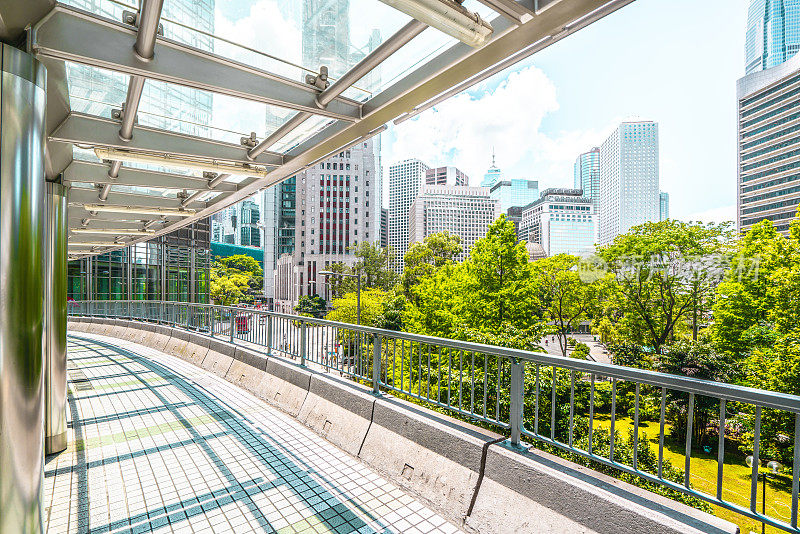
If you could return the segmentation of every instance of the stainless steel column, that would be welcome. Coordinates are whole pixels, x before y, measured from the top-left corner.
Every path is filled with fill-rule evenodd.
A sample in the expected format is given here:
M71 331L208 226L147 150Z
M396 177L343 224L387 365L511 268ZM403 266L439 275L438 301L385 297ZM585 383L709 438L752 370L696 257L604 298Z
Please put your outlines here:
M44 420L43 414L44 224L44 135L46 70L32 56L5 44L0 44L0 533L37 533L42 531L41 496L43 469Z
M44 317L45 345L44 389L45 410L44 414L45 434L45 455L63 451L67 445L66 397L67 391L67 357L66 334L67 312L67 203L66 187L57 183L47 183L45 199L45 313Z

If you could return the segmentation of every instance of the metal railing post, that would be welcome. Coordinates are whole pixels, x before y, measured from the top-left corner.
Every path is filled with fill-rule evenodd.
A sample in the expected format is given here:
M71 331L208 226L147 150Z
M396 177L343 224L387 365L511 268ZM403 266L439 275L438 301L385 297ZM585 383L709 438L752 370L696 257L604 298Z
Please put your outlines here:
M210 336L214 338L215 320L215 310L214 306L210 306L208 309L210 310L210 318L209 322L210 328Z
M230 311L230 342L232 343L234 342L235 320L235 316L236 310L232 308Z
M271 315L267 315L267 336L266 340L267 350L267 355L270 356L272 355L273 325L273 319Z
M306 327L307 323L301 320L300 345L300 365L303 366L305 365L307 346L307 332Z
M382 340L381 336L377 334L373 334L373 369L372 376L373 394L380 395L380 383L381 367L382 347L381 349Z
M512 445L518 447L520 446L521 435L523 420L524 375L524 370L525 366L524 362L512 357L511 361L510 400L510 421L511 431L510 440Z
M188 330L190 330L190 320L191 308L190 304L186 303L186 319L185 323L187 331Z

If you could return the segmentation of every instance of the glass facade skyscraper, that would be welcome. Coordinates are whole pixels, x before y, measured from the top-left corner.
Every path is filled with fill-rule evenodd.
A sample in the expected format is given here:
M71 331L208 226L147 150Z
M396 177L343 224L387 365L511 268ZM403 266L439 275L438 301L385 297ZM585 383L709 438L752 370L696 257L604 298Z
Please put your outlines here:
M780 232L787 234L791 223L795 219L800 197L800 134L798 127L800 112L800 53L776 67L747 75L737 81L738 117L738 172L737 195L737 230L745 232L762 220L770 220Z
M409 159L389 166L389 241L393 255L393 267L395 271L402 272L404 264L404 256L409 247L410 233L409 229L410 221L409 216L411 207L419 192L421 186L425 183L426 173L430 166L416 159Z
M539 197L538 181L522 179L498 180L490 189L490 197L497 200L500 211L500 213L506 213L511 207L523 207L538 199Z
M651 121L623 122L604 142L600 148L600 213L599 244L610 243L617 235L627 232L631 227L648 222L657 222L660 218L659 160L659 145L658 124Z
M795 55L800 49L800 0L752 0L748 12L745 47L745 70L746 74L768 69L781 64Z
M583 189L583 196L592 199L595 206L595 211L599 211L600 189L600 147L595 147L588 151L578 156L574 165L574 189Z

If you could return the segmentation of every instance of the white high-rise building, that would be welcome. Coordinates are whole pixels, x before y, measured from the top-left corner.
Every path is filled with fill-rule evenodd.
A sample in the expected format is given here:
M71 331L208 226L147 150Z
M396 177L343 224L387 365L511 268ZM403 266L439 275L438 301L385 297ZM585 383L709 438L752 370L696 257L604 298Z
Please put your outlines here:
M429 166L417 159L408 159L390 166L389 171L389 243L393 253L393 268L398 272L403 272L403 259L409 245L409 213L412 205L417 196L421 186L425 183L426 175Z
M410 243L421 242L429 235L446 231L461 238L462 252L456 257L456 261L463 261L468 257L471 249L477 240L485 236L489 225L500 215L498 200L489 196L489 187L450 186L444 185L423 185L411 206L409 215L410 221L409 229Z
M627 232L631 227L650 221L655 222L660 220L659 158L658 123L651 121L623 122L603 143L600 148L600 217L599 240L600 244L610 243L617 235Z

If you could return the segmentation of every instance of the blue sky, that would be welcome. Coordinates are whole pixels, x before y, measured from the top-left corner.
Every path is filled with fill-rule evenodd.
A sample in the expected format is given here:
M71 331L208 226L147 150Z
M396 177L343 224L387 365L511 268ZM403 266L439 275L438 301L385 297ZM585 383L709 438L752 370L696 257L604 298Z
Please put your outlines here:
M506 176L538 179L541 187L572 185L572 162L580 152L600 143L620 121L633 118L659 121L661 188L671 194L671 214L674 218L716 220L735 218L736 144L736 80L743 75L743 50L747 0L639 0L468 91L390 130L384 139L383 165L409 157L419 157L431 165L456 165L469 174L472 185L477 185L490 161L493 145Z

